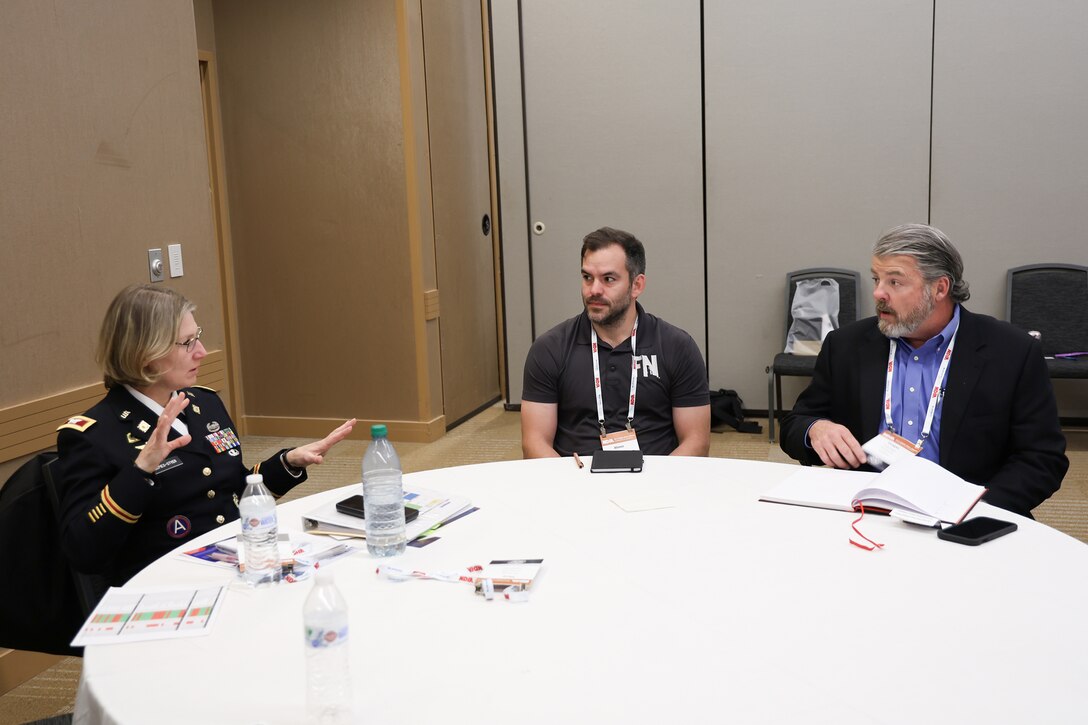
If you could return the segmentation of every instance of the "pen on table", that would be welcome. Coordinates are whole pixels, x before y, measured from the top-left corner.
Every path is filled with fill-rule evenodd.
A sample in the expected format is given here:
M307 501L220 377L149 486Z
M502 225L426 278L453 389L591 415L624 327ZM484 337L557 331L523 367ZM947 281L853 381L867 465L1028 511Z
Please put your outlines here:
M579 469L584 467L583 463L577 452L573 452L573 457L574 461Z

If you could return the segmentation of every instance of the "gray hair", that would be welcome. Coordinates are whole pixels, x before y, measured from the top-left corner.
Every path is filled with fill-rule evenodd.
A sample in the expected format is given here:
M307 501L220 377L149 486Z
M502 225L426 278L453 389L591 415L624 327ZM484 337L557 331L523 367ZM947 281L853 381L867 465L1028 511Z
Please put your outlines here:
M954 301L962 303L970 298L969 285L963 278L963 264L962 257L944 233L934 227L921 224L903 224L892 229L884 234L875 244L872 252L875 257L902 256L909 256L915 259L921 274L927 282L933 282L942 277L948 277L950 282L950 295Z

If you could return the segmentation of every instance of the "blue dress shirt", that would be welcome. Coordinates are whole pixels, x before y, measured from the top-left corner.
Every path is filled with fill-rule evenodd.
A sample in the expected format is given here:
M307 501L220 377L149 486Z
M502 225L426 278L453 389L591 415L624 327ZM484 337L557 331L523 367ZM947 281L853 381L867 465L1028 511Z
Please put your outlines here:
M942 358L952 337L958 328L960 317L960 305L956 303L951 321L936 335L928 340L916 350L901 338L897 339L894 374L891 390L892 406L892 419L896 432L913 443L920 439L932 390ZM939 439L942 404L948 375L946 371L930 432L919 455L939 464ZM887 426L881 400L880 431L886 430Z

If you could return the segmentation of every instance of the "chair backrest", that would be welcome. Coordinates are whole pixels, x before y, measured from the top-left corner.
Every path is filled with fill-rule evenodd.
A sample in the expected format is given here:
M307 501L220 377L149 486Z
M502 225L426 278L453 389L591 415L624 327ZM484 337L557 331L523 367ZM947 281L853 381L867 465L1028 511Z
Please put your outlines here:
M45 464L58 456L54 451L37 455L25 462L0 488L0 548L5 560L5 586L0 593L0 647L65 655L81 654L68 644L86 617L81 612L70 568L61 548L54 510L44 482Z
M857 271L838 268L808 268L787 273L786 282L785 331L787 335L792 323L792 304L798 280L828 278L836 280L839 286L839 294L840 306L838 322L840 327L855 321L860 318L860 301L859 297L860 275Z
M68 565L71 574L84 618L88 616L100 600L108 587L105 581L101 576L84 574L75 570ZM44 481L47 490L55 520L59 531L60 517L60 496L59 492L60 458L53 458L46 461L42 466Z
M1027 265L1010 269L1007 274L1006 319L1021 329L1040 332L1044 355L1088 351L1088 267L1077 265L1056 263Z

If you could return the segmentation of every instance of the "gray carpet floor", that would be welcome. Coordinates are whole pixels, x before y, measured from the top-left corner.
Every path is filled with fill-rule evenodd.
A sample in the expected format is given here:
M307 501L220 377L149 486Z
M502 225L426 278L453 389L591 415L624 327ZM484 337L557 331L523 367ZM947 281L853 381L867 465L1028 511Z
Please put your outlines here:
M519 417L517 413L504 411L500 405L483 412L432 443L395 443L405 471L410 472L501 460L515 460L521 458ZM22 723L72 712L81 668L81 659L65 658L57 664L0 697L0 725ZM1033 511L1037 519L1088 544L1088 429L1066 429L1071 467L1058 494ZM360 463L366 447L366 441L347 441L338 446L321 466L311 468L308 480L283 498L289 500L360 480ZM711 435L711 456L781 462L790 462L777 446L769 444L765 435L735 433L731 430ZM246 460L252 462L262 460L279 449L307 442L303 439L245 436L243 440Z

